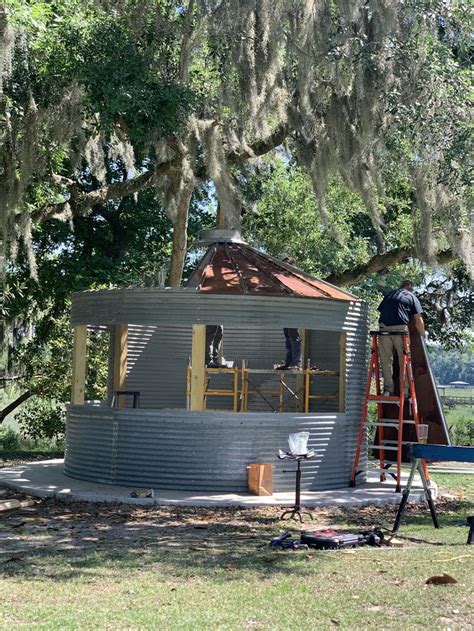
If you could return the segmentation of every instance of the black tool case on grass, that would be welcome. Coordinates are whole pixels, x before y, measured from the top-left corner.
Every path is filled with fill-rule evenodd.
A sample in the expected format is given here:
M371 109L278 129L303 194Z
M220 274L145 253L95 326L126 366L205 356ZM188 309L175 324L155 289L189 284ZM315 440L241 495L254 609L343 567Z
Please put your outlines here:
M301 533L301 543L309 546L313 548L325 550L333 549L354 548L364 544L364 536L356 533L346 533L333 530L321 530L319 531Z

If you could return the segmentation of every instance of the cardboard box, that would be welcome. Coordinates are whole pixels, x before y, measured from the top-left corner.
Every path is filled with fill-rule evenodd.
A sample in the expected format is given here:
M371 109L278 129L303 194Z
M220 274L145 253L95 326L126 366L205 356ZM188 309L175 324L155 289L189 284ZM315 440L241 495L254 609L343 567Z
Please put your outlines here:
M269 496L273 495L272 472L272 464L268 463L252 463L247 466L247 471L248 489L251 494L259 496Z

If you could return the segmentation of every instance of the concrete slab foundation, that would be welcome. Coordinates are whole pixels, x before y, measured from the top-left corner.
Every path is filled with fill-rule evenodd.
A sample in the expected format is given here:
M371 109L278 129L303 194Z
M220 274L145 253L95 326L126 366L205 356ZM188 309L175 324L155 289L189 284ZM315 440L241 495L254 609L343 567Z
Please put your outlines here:
M131 498L133 488L92 483L67 477L63 472L63 459L27 463L0 469L0 485L38 497L52 497L67 501L108 502L136 505L174 505L212 507L233 507L288 506L294 504L294 493L276 493L272 496L266 497L255 496L248 494L236 494L200 493L154 489L154 498ZM330 506L352 506L374 504L397 504L402 496L395 492L395 483L391 477L384 483L379 482L378 472L369 472L368 482L356 488L349 488L317 492L302 492L302 504L307 507ZM420 480L416 479L410 497L410 501L420 501L424 496ZM431 480L433 498L437 497L437 485ZM402 475L402 487L406 484L407 472Z

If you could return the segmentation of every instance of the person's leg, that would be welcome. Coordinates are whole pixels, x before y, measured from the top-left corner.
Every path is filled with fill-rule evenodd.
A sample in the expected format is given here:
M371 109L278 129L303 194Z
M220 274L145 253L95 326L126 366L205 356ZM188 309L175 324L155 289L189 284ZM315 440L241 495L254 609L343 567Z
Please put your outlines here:
M404 358L404 353L403 336L393 336L393 343L398 355L398 360L400 372L399 374L401 374L402 367ZM408 395L408 383L407 374L405 374L404 389L405 395ZM401 333L407 328L399 327Z
M213 346L212 342L214 334L214 327L207 325L206 328L206 357L205 362L207 367L213 360L212 356Z
M284 328L283 330L285 337L286 357L284 365L287 366L291 365L292 353L291 343L290 338L289 331L292 329Z
M394 393L393 370L393 354L395 350L397 351L400 369L403 361L403 338L399 335L381 335L379 338L379 352L380 360L384 381L384 391L388 390L390 393ZM400 333L407 331L407 326L401 325L387 326L380 324L379 331L396 332ZM405 378L405 393L408 389L407 382Z
M290 360L289 365L301 367L302 363L301 344L301 338L298 329L292 328L287 329L288 333L288 337L290 346L291 356Z
M223 325L216 325L215 331L212 342L213 350L213 360L217 363L221 361L221 353L223 334Z
M223 325L218 325L214 326L206 326L206 365L211 366L220 362L220 352L223 334Z
M392 360L393 354L393 347L392 336L388 335L380 335L378 339L380 366L382 370L384 385L383 390L393 394L394 390L393 377L393 364ZM381 331L387 331L391 328L381 324L378 329Z

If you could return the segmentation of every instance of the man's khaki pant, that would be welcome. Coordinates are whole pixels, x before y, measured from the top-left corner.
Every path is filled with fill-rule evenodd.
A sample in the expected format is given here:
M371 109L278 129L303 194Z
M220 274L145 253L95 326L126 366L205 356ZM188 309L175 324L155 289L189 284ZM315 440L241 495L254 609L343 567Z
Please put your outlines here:
M403 336L382 336L378 337L380 363L384 381L384 390L394 394L393 369L393 355L395 349L398 355L400 370L403 364L404 351L403 346ZM400 325L386 326L380 322L379 331L396 332L407 332L409 328L405 325ZM408 393L408 384L406 376L405 379L405 392Z

